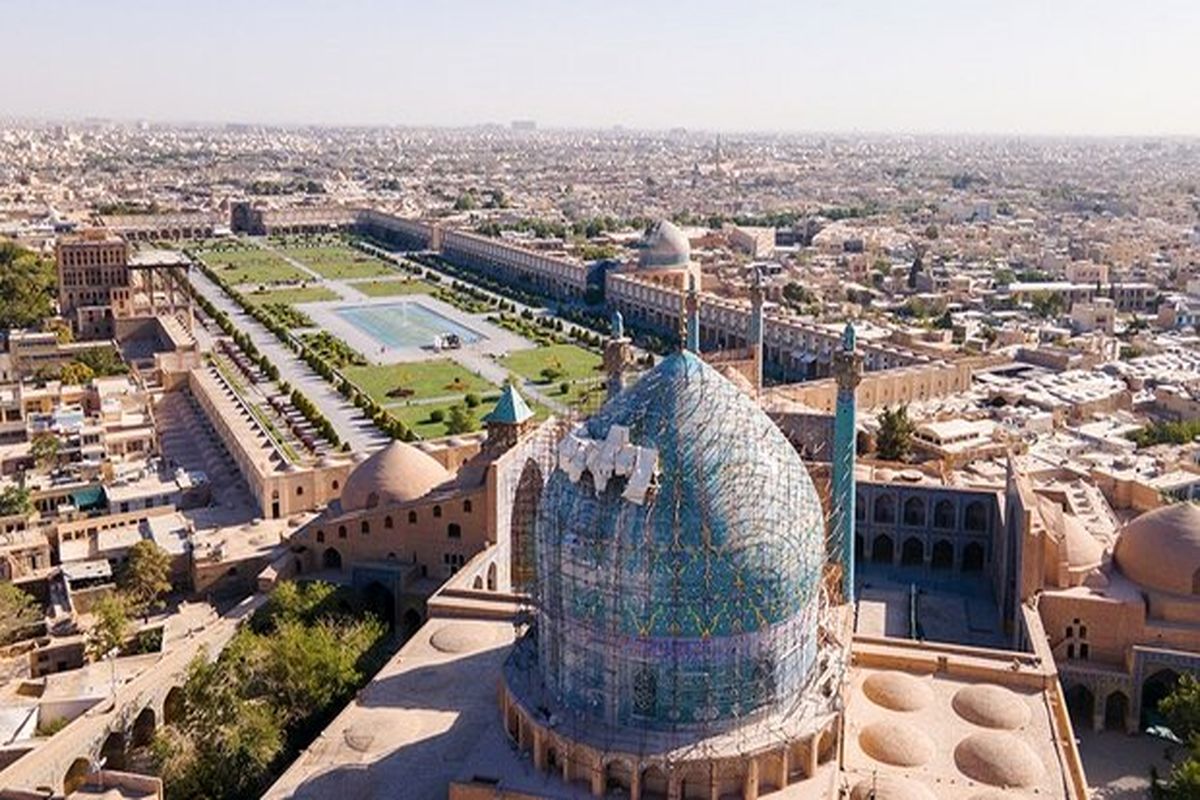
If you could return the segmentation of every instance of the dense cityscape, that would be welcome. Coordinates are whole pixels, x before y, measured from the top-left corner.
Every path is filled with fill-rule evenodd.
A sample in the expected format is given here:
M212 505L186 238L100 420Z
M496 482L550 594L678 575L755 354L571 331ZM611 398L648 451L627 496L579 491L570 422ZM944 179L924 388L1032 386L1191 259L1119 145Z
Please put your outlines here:
M532 120L459 128L165 124L91 119L0 124L0 798L669 798L763 797L958 800L1200 797L1200 219L1200 140L1186 138L767 134L669 130L547 128Z

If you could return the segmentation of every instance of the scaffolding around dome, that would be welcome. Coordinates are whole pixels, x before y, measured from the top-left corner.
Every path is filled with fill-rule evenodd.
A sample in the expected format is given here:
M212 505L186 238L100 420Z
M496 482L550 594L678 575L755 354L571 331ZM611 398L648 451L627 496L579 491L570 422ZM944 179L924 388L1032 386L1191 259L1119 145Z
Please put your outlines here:
M563 438L537 507L535 533L524 552L536 565L529 630L506 664L504 702L510 733L519 737L522 725L547 732L562 748L627 759L639 770L652 760L673 775L702 764L737 763L740 756L793 750L792 759L814 759L836 716L849 632L825 590L826 526L818 492L793 447L754 401L692 352L670 356Z

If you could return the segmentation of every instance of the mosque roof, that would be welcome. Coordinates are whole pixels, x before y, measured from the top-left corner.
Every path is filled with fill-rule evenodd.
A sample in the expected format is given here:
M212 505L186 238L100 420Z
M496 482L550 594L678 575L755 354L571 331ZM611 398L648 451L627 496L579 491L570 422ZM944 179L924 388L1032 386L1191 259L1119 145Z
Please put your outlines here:
M484 421L489 422L507 424L518 424L531 418L533 414L522 397L511 384L507 384L504 388L496 405L490 413L485 417Z
M687 267L690 261L690 243L682 230L668 220L661 220L653 227L645 238L639 258L639 267L653 270L679 268Z
M409 444L396 440L376 452L352 470L346 481L341 494L342 511L356 511L368 509L383 504L408 502L420 498L439 485L451 479L451 474L434 458Z
M1169 505L1144 513L1126 525L1119 535L1114 553L1117 566L1125 576L1144 587L1170 593L1187 595L1196 594L1200 572L1200 506L1193 503L1183 502Z

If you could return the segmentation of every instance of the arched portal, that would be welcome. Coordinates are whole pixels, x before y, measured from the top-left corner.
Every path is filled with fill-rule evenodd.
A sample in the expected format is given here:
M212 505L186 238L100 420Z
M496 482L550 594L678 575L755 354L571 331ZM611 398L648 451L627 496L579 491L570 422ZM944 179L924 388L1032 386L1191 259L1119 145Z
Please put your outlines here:
M891 564L894 559L894 545L892 540L888 535L884 534L876 537L872 545L872 562L878 564Z
M934 527L940 529L951 529L955 527L956 519L956 512L955 507L952 501L943 499L937 502L934 509Z
M169 725L176 724L181 721L184 711L184 689L178 685L169 690L164 699L163 708L163 719L164 723Z
M873 518L876 523L890 524L895 522L896 517L895 502L895 498L887 494L876 497Z
M963 548L962 563L961 569L965 572L976 572L982 570L984 562L984 548L979 542L970 542Z
M325 569L341 570L342 566L342 557L339 551L333 547L329 547L324 552L322 562Z
M618 758L607 764L605 770L605 787L607 792L628 792L632 782L632 770L628 762L623 759Z
M1106 730L1122 732L1126 730L1129 710L1129 701L1127 696L1123 691L1115 690L1108 695L1105 702L1105 720L1104 724Z
M70 796L84 785L91 770L91 764L87 758L76 758L72 763L65 774L63 779L64 789L64 795Z
M678 796L684 800L709 800L712 795L710 778L707 769L695 768L686 773L681 780L680 792Z
M396 617L396 601L393 592L378 581L372 581L363 588L362 595L364 610L373 615L388 626L389 631L394 630Z
M536 577L536 557L535 526L538 506L544 483L541 469L535 461L529 460L523 469L514 497L510 523L511 580L514 590L521 591L531 587Z
M126 738L123 731L112 731L107 737L102 746L100 754L104 764L104 769L120 771L125 769L126 753Z
M641 784L641 800L667 800L669 789L669 779L665 770L660 765L650 765L643 770Z
M966 507L964 517L964 527L970 531L985 531L987 528L987 511L983 502L977 500L969 503Z
M863 536L860 534L855 534L855 558L859 563L865 559L865 545Z
M954 560L954 553L953 546L950 541L944 539L936 542L933 546L931 556L931 567L934 569L952 569Z
M906 566L918 566L923 564L924 558L924 544L918 537L909 537L903 542L901 556L901 563Z
M497 566L495 562L489 564L486 574L486 588L490 591L495 591L498 589L497 578Z
M1169 695L1175 689L1180 677L1178 673L1170 669L1162 669L1147 677L1143 683L1141 691L1141 720L1142 728L1158 724L1163 719L1158 709L1159 703Z
M1092 728L1095 709L1095 696L1090 688L1082 684L1074 684L1065 690L1066 705L1074 727L1081 730Z
M926 510L924 500L919 497L909 497L904 501L903 510L903 519L904 525L912 527L920 527L925 525Z
M141 711L135 719L131 732L131 746L136 748L149 746L153 742L156 726L156 716L153 708L147 707Z

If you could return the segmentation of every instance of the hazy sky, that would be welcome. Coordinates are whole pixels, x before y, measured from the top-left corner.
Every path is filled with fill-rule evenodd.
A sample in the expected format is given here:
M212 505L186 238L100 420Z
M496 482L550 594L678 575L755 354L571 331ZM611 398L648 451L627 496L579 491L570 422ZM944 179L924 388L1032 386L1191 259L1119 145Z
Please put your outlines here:
M675 0L422 0L327 0L0 0L4 47L0 60L0 116L51 118L95 116L150 120L457 125L531 118L543 126L685 127L724 130L865 131L1200 135L1200 0Z

